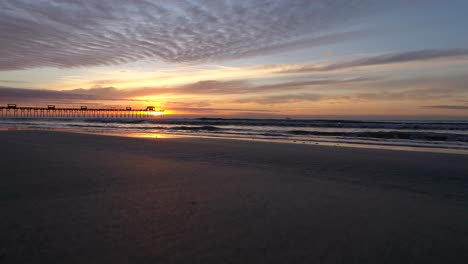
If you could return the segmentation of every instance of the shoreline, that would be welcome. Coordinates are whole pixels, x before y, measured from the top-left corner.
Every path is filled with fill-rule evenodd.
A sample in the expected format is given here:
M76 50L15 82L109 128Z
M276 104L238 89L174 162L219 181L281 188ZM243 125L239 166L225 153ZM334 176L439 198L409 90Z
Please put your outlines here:
M359 142L337 141L311 140L306 141L293 139L262 138L246 137L235 137L206 135L195 135L171 133L132 132L105 131L101 130L83 129L40 128L10 127L0 127L0 131L53 131L71 133L111 136L137 138L196 138L245 141L279 143L288 144L311 145L326 146L352 148L375 149L402 151L427 152L432 153L442 153L451 154L468 155L468 149L462 148L453 148L441 146L434 147L406 144L383 144L370 142L364 143Z

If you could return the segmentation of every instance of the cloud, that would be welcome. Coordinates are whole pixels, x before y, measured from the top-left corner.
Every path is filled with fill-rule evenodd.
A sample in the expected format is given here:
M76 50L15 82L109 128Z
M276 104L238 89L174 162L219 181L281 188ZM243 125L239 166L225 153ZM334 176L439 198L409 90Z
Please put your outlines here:
M248 56L253 56L276 53L279 52L297 49L301 49L325 45L332 44L358 38L367 36L375 32L372 30L357 30L353 31L350 31L323 35L316 37L300 39L301 40L295 40L278 44L272 44L257 48L252 48L251 50L243 52L242 54L236 54L233 58L241 56L243 57Z
M361 37L365 31L352 29L362 17L386 11L388 7L395 6L395 2L364 0L357 1L337 0L288 0L255 1L245 0L206 1L198 0L161 1L139 0L135 1L119 0L41 0L19 0L17 1L0 1L0 70L12 70L36 67L54 67L63 68L102 65L113 65L147 59L171 62L192 62L251 56L285 50L339 42L354 37Z
M315 86L320 87L335 84L347 84L364 82L370 79L360 78L352 79L325 79L298 81L261 85L253 83L247 80L221 81L211 80L201 81L184 85L163 87L149 87L130 89L118 89L114 87L98 87L86 89L81 88L79 89L56 91L41 89L31 89L4 87L0 87L0 101L5 103L47 101L52 103L65 101L72 102L79 100L97 101L108 100L134 100L134 98L150 96L167 95L212 95L216 96L229 95L240 95L257 94L276 92L287 92L304 90Z
M286 82L262 85L255 84L247 80L224 81L208 80L178 86L160 87L150 87L131 89L117 89L113 87L82 89L77 89L66 91L66 93L96 96L100 98L130 98L170 94L174 94L179 95L183 94L198 95L225 95L248 94L254 94L268 92L277 92L294 91L304 89L315 86L323 86L335 84L345 84L365 82L371 80L366 78L353 78L351 79L322 79L299 81Z
M24 102L27 101L27 102L46 99L47 100L60 100L58 101L67 100L79 100L88 99L92 100L98 98L94 95L88 94L81 94L65 92L60 91L40 90L28 89L16 88L4 87L0 87L0 97L1 101L14 103L18 101Z
M422 50L405 52L381 54L382 55L371 56L354 60L329 64L324 66L322 65L307 65L290 69L286 69L277 71L281 73L295 73L318 72L323 72L369 66L373 66L391 64L427 61L432 60L464 57L464 58L468 57L468 49L449 49L447 50Z
M404 80L361 78L343 79L339 78L319 79L304 79L287 82L276 82L269 84L258 83L247 79L226 81L208 80L191 83L183 85L154 87L148 87L119 89L115 87L98 87L56 91L42 89L25 89L6 87L0 87L0 103L36 104L53 103L59 104L64 103L74 104L79 102L103 104L105 100L109 104L146 102L150 98L169 98L174 97L185 98L186 107L190 104L200 104L189 107L208 107L207 103L216 103L217 107L225 102L234 103L255 103L261 105L339 100L360 102L367 101L375 101L400 102L404 101L447 102L447 101L462 104L461 98L466 98L468 91L466 85L467 79L463 76L444 79L419 78ZM210 97L209 102L197 98L206 98Z
M0 80L0 83L10 83L14 84L19 83L29 83L26 81L10 80Z
M310 102L314 102L322 100L324 97L318 94L303 93L298 94L275 95L267 96L261 96L247 97L239 99L234 102L239 103L247 103L268 104L282 104L287 103Z
M423 106L426 108L445 109L454 110L468 110L468 105L431 105L429 106Z

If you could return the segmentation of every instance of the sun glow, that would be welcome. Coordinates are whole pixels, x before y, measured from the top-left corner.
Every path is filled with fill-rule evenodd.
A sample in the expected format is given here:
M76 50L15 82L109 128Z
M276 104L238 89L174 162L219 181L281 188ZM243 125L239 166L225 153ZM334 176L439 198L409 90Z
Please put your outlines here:
M152 116L160 116L160 117L164 116L168 114L166 110L159 110L157 111L149 111L148 114Z

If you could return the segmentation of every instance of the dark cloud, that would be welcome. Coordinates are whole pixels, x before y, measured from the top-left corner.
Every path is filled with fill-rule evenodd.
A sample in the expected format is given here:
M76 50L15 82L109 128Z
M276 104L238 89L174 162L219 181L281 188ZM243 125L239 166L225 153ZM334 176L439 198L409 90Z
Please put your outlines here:
M434 77L397 80L382 80L374 82L367 88L367 93L361 93L356 90L354 94L358 96L359 99L374 100L439 100L443 99L458 100L461 98L466 98L468 95L468 88L466 84L468 80L468 76L456 76L448 78L432 78Z
M24 89L18 88L0 87L0 100L4 102L9 102L14 103L18 101L24 102L27 101L44 100L42 99L51 100L79 100L88 99L92 100L98 98L94 95L88 94L80 94L71 92L67 92L46 90Z
M237 100L234 102L241 103L247 103L268 104L282 104L287 103L310 102L319 101L324 97L317 94L303 93L298 94L275 95L267 96L260 96L248 97Z
M441 98L461 104L465 103L464 98L468 96L467 80L463 75L457 78L441 79L434 79L430 78L401 80L367 78L302 80L269 84L261 84L246 80L221 81L209 80L175 86L151 87L119 89L114 87L97 87L85 89L79 89L56 91L40 89L25 89L6 87L0 87L0 103L18 103L22 102L33 103L39 102L56 103L66 102L71 103L82 101L132 101L145 102L145 100L135 99L140 97L168 95L187 96L208 96L215 101L219 98L226 100L226 96L233 96L231 102L240 103L277 104L334 99L365 100L375 101L379 100L392 101L417 100L440 100ZM208 102L202 101L193 107L206 107ZM332 86L334 93L328 93ZM335 92L339 90L339 95Z
M11 84L24 83L28 83L27 81L23 81L11 80L0 80L0 83L6 83L10 84L11 82Z
M468 110L468 105L432 105L430 106L425 106L425 108L445 109L454 110Z
M47 101L51 102L62 101L67 101L72 102L78 100L130 100L135 97L154 96L167 94L186 95L234 95L255 94L271 92L285 92L298 91L316 86L324 86L334 84L346 84L364 82L368 80L363 78L356 78L354 79L327 79L277 83L269 85L257 85L246 80L226 81L222 81L208 80L184 85L168 87L151 87L131 89L118 89L114 87L101 87L85 89L77 89L60 91L56 91L36 89L24 89L18 88L0 87L0 102L22 102Z
M281 70L282 73L294 73L317 72L322 72L368 66L372 66L389 64L413 62L452 58L463 57L468 57L468 49L450 49L448 50L424 50L395 53L391 53L368 57L345 62L335 63L323 66L311 65L307 65L301 68L286 70Z
M314 86L324 86L334 84L344 84L364 82L372 79L360 78L355 78L351 79L324 79L288 82L265 85L258 85L245 80L225 81L207 80L179 86L165 87L151 87L120 90L112 87L102 88L78 89L67 91L67 93L96 96L100 98L130 98L156 95L169 94L215 95L225 95L250 94L268 92L282 92L299 90Z
M385 11L389 7L396 5L394 0L390 5L387 1L363 0L354 1L344 0L285 0L213 0L207 1L197 0L161 1L139 0L132 1L122 0L14 0L5 0L0 3L0 70L8 70L47 66L61 68L100 65L112 65L146 59L153 59L171 62L188 62L240 57L337 42L362 35L362 31L342 31L341 28L352 28L353 22L365 16Z

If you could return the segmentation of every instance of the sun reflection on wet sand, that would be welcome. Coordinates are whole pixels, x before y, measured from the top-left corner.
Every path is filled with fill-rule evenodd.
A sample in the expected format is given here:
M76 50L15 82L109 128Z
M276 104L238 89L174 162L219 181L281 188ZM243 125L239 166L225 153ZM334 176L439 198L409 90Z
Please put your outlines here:
M118 132L114 131L96 131L90 130L86 131L76 130L73 131L67 130L67 132L83 133L92 134L102 135L113 136L125 137L140 138L157 139L176 138L180 138L185 136L179 135L165 134L161 133L149 132L144 133L136 132L130 132L122 131Z
M155 133L124 133L124 135L122 136L141 138L177 138L182 136L180 136L167 134ZM118 134L121 135L123 134Z

